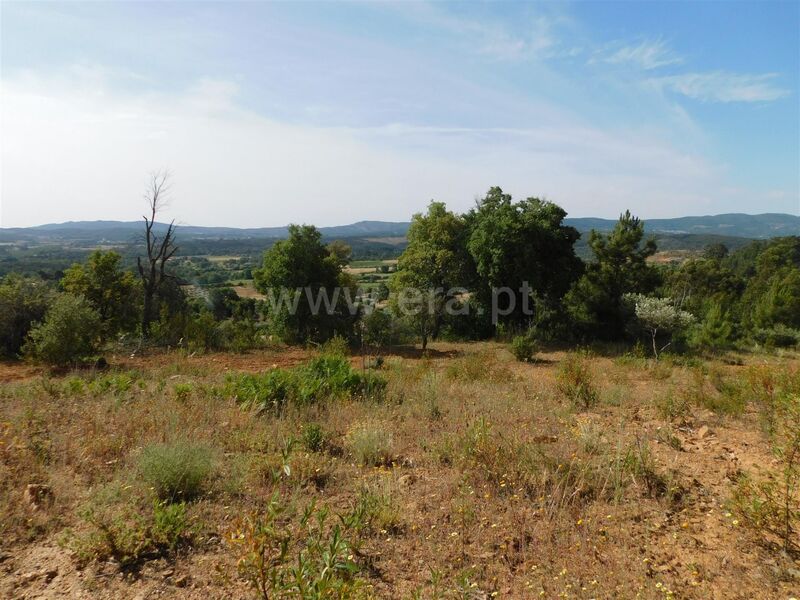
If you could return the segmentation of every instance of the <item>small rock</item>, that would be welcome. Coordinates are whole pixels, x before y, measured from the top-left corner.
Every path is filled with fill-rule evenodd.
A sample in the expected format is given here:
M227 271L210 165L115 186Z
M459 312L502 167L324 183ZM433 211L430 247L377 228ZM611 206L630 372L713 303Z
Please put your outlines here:
M698 439L704 439L710 432L709 428L705 425L700 427L697 431L697 435Z
M174 585L177 587L182 588L186 586L188 582L188 576L184 574L177 577L174 581Z

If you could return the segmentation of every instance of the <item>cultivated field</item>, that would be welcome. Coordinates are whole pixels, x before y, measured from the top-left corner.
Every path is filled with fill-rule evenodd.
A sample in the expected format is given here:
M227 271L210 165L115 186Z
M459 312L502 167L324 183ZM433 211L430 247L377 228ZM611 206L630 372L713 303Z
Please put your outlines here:
M300 367L315 355L311 350L277 348L240 355L160 353L143 357L109 356L110 369L53 374L21 364L0 364L0 598L279 598L282 580L309 581L309 599L316 589L337 590L326 597L445 598L789 598L800 589L799 564L780 548L787 542L762 527L752 511L754 485L783 467L773 450L780 426L770 420L774 400L800 393L800 358L797 354L745 355L715 360L665 358L657 363L637 356L543 352L534 363L519 363L499 343L434 344L425 357L413 347L389 352L375 373L388 381L384 393L323 395L257 411L259 379L241 376ZM376 361L348 358L355 372ZM236 401L255 393L247 407Z

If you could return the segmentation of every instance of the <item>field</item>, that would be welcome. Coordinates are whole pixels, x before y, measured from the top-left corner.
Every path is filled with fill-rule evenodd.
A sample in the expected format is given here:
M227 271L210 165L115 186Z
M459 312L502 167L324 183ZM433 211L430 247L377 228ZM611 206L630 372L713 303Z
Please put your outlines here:
M748 524L735 500L743 473L758 478L779 468L765 429L764 398L783 390L800 391L800 359L796 354L739 356L724 361L666 358L658 363L636 356L542 352L535 363L517 363L502 343L435 344L425 356L412 347L387 352L379 372L388 382L381 398L337 397L260 413L238 404L229 386L239 375L299 366L314 356L312 350L277 348L242 355L159 353L141 357L111 356L107 372L48 373L33 366L2 364L0 395L0 596L19 598L257 598L246 569L260 549L271 567L287 574L304 547L336 548L335 523L348 543L340 560L359 568L342 597L430 598L789 598L800 586L797 562L775 548L780 540ZM208 470L195 495L178 504L158 503L145 458L154 448L202 448ZM272 523L291 549L284 559L258 526L270 502L282 508ZM368 360L349 357L358 373Z

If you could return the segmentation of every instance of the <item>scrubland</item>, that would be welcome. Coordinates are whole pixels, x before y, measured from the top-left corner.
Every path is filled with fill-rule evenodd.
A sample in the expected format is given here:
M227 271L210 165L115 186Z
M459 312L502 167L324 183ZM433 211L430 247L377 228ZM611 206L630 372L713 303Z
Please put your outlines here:
M746 354L704 359L664 356L658 361L606 349L538 352L530 362L516 362L507 345L496 343L441 343L424 354L412 347L385 352L381 360L317 350L275 348L241 355L154 352L143 357L108 356L109 369L56 372L9 362L0 369L0 597L21 598L791 598L800 588L798 509L800 481L800 357L795 353Z

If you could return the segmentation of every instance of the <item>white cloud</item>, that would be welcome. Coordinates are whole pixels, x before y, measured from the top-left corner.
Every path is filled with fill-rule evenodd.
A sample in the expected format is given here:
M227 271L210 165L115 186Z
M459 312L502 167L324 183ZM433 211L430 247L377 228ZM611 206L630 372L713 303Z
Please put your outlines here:
M645 70L650 70L683 62L683 58L670 49L664 41L660 40L644 40L634 45L625 45L620 47L616 44L599 52L591 59L589 63L603 62L613 64L629 64Z
M755 75L747 74L738 74L721 71L705 73L689 73L678 75L648 79L649 84L659 89L671 91L695 99L707 102L762 102L773 101L787 96L790 92L775 85L774 80L778 75L773 73Z
M516 196L536 195L551 198L574 215L614 216L626 208L650 217L721 211L731 207L731 196L720 195L720 171L700 157L683 153L649 135L599 130L575 121L524 128L423 127L403 124L364 128L316 127L278 122L237 106L234 86L227 82L205 80L181 93L115 93L108 85L92 81L30 77L2 82L2 180L0 187L2 227L82 219L137 219L142 209L141 193L147 172L166 167L174 174L174 196L168 216L188 224L262 226L301 222L329 225L365 219L405 220L434 197L459 210L467 210L475 197L497 184Z

